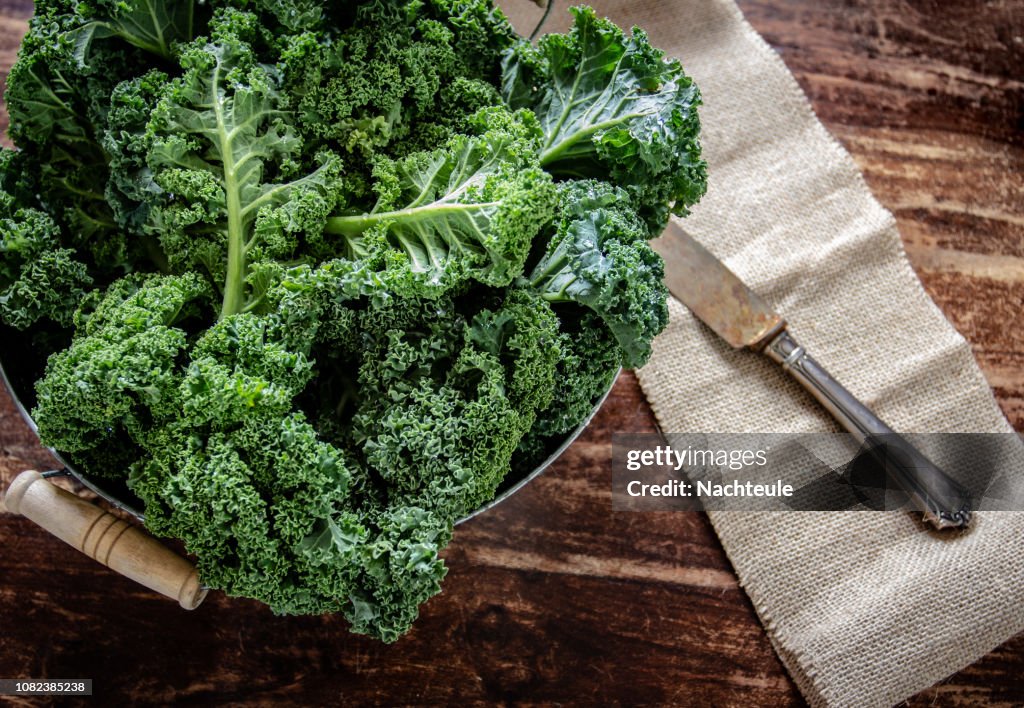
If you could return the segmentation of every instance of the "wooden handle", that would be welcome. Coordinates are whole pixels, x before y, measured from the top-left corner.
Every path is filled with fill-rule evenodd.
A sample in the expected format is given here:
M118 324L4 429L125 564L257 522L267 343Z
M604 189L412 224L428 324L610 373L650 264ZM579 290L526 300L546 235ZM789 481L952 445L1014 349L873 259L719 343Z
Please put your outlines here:
M46 481L38 471L26 471L18 475L8 488L4 501L8 510L26 517L57 537L113 570L151 589L179 602L182 609L191 610L199 606L205 598L208 590L201 587L196 569L188 560L178 555L136 526L128 523L92 504Z

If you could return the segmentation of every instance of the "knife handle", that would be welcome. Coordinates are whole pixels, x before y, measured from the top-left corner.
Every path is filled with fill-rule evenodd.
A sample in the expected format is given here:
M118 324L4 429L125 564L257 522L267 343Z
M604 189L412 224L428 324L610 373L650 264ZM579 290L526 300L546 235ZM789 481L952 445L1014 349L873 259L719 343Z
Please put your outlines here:
M970 494L966 489L894 431L829 374L784 328L763 350L766 355L778 363L826 408L847 431L868 448L889 475L907 494L914 505L936 529L970 526L972 518Z

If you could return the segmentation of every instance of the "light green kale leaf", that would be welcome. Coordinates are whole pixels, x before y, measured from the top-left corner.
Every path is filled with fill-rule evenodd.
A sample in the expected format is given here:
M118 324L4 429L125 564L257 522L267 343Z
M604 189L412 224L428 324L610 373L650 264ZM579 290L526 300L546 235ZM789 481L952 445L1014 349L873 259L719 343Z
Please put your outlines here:
M198 41L182 49L180 61L185 74L167 84L147 126L148 168L153 171L146 229L158 237L173 272L198 268L209 272L222 291L221 318L256 308L265 290L269 263L298 261L321 238L324 222L341 189L340 160L330 152L319 155L319 165L306 169L300 161L301 139L296 135L273 69L258 63L250 46L222 28L215 42Z
M535 235L551 219L557 193L549 175L538 166L538 155L533 133L532 117L513 116L503 109L485 109L486 117L479 120L493 127L479 136L456 136L440 149L415 153L401 160L381 159L374 173L379 199L371 212L335 215L327 220L326 232L346 237L349 257L374 261L387 273L386 282L401 294L435 296L468 279L495 286L507 286L521 271Z

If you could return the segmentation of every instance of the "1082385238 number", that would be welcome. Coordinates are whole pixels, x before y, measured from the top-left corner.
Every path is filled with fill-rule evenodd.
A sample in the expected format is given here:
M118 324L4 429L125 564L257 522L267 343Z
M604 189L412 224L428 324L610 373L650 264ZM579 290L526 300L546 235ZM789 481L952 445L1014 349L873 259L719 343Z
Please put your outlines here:
M92 679L0 679L0 695L92 695Z

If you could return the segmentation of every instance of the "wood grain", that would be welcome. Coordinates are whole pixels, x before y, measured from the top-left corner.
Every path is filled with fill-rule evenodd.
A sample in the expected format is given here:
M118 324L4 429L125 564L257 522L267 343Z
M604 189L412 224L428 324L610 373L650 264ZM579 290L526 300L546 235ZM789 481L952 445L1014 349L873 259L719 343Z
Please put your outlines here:
M731 705L799 705L802 701L767 640L705 517L695 514L613 514L610 510L610 436L613 431L652 431L655 422L633 375L625 374L587 433L550 470L505 504L461 527L446 555L451 571L443 594L428 603L413 633L392 647L349 635L340 617L275 618L259 603L213 595L192 614L107 571L17 517L0 513L0 634L0 677L94 677L96 697L104 704L364 704L368 705L513 703ZM897 216L909 257L932 297L971 344L1004 410L1018 431L1024 427L1024 214L1024 83L1024 4L1016 2L741 0L748 18L784 58L827 126L853 154L874 193ZM911 701L910 705L1024 705L1024 635ZM20 421L7 394L0 390L0 476L6 480L25 468L47 468L48 456ZM19 0L0 0L0 68L10 64L31 5Z

